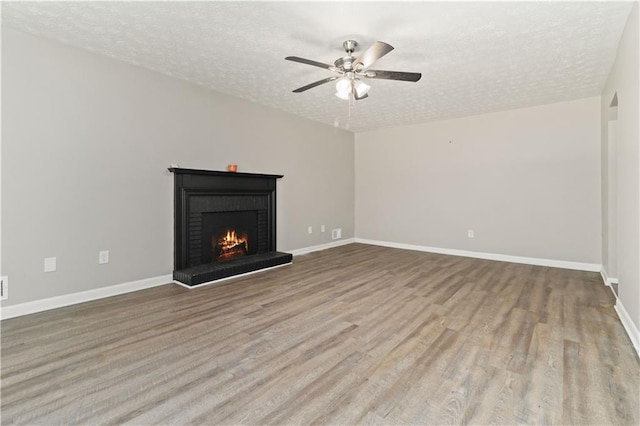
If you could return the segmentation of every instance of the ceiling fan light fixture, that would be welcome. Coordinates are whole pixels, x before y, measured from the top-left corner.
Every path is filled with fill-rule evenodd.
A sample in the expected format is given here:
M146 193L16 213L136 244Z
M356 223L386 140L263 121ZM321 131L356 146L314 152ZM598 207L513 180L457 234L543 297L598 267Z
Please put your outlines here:
M355 79L353 85L354 83L355 90L359 99L364 96L368 93L369 89L370 91L371 86L366 83L365 83L359 79Z
M341 99L345 100L349 100L351 93L351 88L352 80L347 76L343 76L337 80L336 85L336 96Z
M336 91L335 96L343 100L349 100L350 98L350 93L344 94L346 93L337 92Z

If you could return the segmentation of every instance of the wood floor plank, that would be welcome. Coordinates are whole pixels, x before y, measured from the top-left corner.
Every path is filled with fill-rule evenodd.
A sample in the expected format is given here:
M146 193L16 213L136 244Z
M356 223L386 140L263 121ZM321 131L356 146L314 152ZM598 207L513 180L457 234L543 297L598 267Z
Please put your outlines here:
M525 370L527 374L523 376L522 388L520 391L522 398L517 407L520 413L520 419L529 424L562 424L562 409L563 389L562 385L563 369L563 339L561 329L544 323L537 323L534 328L526 360Z
M640 372L638 358L614 310L615 299L596 273L492 261L357 244L353 244L296 257L293 265L190 290L173 284L8 320L0 323L1 396L1 424L497 424L639 424Z

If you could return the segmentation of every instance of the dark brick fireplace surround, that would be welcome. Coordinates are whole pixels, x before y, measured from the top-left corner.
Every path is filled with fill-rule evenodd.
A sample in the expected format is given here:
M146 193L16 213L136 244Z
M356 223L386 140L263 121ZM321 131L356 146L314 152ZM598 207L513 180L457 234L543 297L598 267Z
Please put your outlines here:
M270 267L286 264L292 262L292 255L276 251L276 181L283 175L241 173L175 168L168 168L174 175L174 279L188 286L192 286ZM235 226L249 229L246 234L252 239L247 243L251 249L246 251L246 255L222 261L213 260L211 244L219 237L214 234L220 230Z

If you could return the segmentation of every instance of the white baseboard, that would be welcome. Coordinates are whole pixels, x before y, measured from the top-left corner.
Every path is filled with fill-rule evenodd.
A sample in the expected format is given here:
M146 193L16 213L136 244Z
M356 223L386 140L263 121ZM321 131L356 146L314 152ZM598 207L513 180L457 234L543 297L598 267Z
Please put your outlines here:
M611 286L611 283L606 271L606 270L603 266L600 272L602 278L605 285L605 286Z
M600 272L605 285L607 286L611 286L613 284L618 284L618 279L609 277L607 273L606 268L603 266Z
M352 238L348 238L350 239L339 240L324 244L293 250L287 252L295 256L306 254L313 252L324 250L331 248L337 247L350 244L356 242L356 239Z
M166 284L173 283L172 274L129 282L117 285L64 295L19 304L0 307L0 319L6 319L26 315L76 304L126 293L153 287Z
M354 242L388 247L419 251L483 259L534 265L593 272L601 272L602 268L600 264L585 263L547 259L516 256L479 252L432 247L390 242L365 239L360 238L356 238Z
M639 357L640 357L640 332L619 299L617 299L614 307L622 324L630 339Z

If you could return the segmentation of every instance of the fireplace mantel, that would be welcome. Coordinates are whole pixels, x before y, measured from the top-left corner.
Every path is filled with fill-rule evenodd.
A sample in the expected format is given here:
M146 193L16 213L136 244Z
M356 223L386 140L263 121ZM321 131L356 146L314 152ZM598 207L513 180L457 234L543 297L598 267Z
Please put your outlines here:
M191 286L227 277L292 262L291 254L276 252L276 182L284 175L231 172L176 168L172 168L168 169L174 174L174 279L186 285ZM209 213L254 210L258 212L259 233L259 253L226 261L208 263L202 260L202 255L206 256L202 241L207 239L202 224L203 216Z
M265 174L238 172L216 171L210 170L192 169L176 168L172 167L168 169L168 170L176 174L201 175L229 177L252 178L263 178L276 179L283 178L285 175Z

